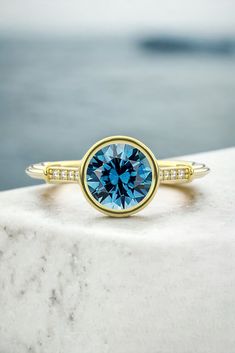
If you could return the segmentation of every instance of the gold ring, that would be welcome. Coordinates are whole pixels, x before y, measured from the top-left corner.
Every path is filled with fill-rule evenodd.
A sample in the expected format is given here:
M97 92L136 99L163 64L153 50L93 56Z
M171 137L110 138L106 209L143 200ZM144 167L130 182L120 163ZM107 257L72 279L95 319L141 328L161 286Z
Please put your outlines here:
M48 183L58 184L65 183L79 183L87 200L98 210L110 216L117 217L126 217L142 210L152 199L156 193L159 184L179 184L191 182L193 179L203 177L209 172L209 168L202 164L193 162L157 160L151 150L142 143L134 138L123 136L113 136L101 140L91 147L85 155L82 160L49 162L32 164L25 171L30 177L42 179Z

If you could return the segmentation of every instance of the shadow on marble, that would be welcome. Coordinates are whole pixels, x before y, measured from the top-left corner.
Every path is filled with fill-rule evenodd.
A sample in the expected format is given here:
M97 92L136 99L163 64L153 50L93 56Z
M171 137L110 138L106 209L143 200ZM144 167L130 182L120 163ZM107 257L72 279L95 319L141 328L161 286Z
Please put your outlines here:
M133 230L139 234L154 226L157 227L171 219L177 217L182 217L197 210L204 203L204 195L202 191L198 186L186 185L175 186L167 185L162 185L155 198L149 206L142 212L127 218L115 218L109 217L91 209L95 213L91 213L85 209L91 207L84 198L80 190L71 189L71 185L50 185L50 186L39 190L36 195L39 201L39 206L45 213L49 212L52 218L58 219L62 220L68 224L78 225L84 223L89 222L89 229L94 229L98 227L109 231L113 229L123 232ZM156 205L150 205L156 201ZM84 209L82 206L84 201Z
M204 196L202 192L196 186L186 185L176 186L166 185L162 185L161 188L171 192L173 202L168 208L166 204L164 208L160 207L154 207L154 212L150 212L149 214L144 214L141 212L130 217L124 218L115 218L109 217L105 215L100 214L94 217L91 223L102 224L107 226L107 224L120 228L131 229L138 221L139 230L141 231L147 227L151 227L155 224L159 224L159 222L163 222L173 214L177 217L177 214L190 213L197 209L197 204L203 203ZM176 201L180 199L179 206ZM158 195L154 196L158 198ZM162 194L161 197L165 197Z

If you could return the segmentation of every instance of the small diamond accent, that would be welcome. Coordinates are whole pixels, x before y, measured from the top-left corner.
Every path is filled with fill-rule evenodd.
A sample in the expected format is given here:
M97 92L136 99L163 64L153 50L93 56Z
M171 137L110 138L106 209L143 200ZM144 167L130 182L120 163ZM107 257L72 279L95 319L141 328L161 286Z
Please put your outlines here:
M181 169L179 170L178 171L178 177L181 179L185 177L185 170Z
M176 169L172 169L171 172L171 179L176 179L177 177L177 170Z
M181 168L175 167L173 168L169 168L163 169L160 173L161 179L167 181L171 182L184 179L184 180L188 180L189 178L189 169L187 168L179 167Z
M62 170L61 173L61 178L64 180L68 179L67 178L67 170Z
M75 180L79 180L79 172L77 170L75 173Z
M166 179L166 180L170 178L170 174L169 170L164 170L164 179Z
M60 171L58 170L53 170L52 175L54 179L59 179L60 175Z
M74 172L75 171L71 170L69 171L68 172L68 179L70 180L74 180Z
M77 171L70 169L59 168L55 167L56 168L50 168L48 171L48 176L51 181L59 181L63 183L65 181L69 181L74 182L74 180L79 180L79 171Z

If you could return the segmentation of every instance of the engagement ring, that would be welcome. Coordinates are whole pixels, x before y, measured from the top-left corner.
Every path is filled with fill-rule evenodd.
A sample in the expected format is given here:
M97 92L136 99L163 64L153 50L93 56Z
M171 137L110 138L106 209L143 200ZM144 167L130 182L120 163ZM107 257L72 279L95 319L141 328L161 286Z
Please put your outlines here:
M80 184L84 194L89 202L98 210L110 216L117 217L125 217L140 211L152 200L158 188L159 184L174 184L176 185L190 182L196 178L203 177L209 172L209 168L202 164L193 162L157 160L151 150L141 142L131 137L119 136L112 136L104 139L98 142L88 150L82 160L70 161L47 162L30 165L25 172L31 177L45 180L46 182L55 184L70 183L76 183Z

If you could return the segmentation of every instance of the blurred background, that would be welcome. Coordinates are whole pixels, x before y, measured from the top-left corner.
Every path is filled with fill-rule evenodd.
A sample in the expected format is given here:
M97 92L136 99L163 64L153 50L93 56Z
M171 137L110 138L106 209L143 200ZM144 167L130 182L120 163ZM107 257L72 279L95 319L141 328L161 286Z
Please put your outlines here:
M0 190L38 183L24 175L25 166L34 162L50 160L80 159L89 147L99 139L111 135L125 134L138 138L148 145L159 159L234 146L235 116L235 1L200 0L196 1L117 0L60 0L56 1L40 0L0 0Z

